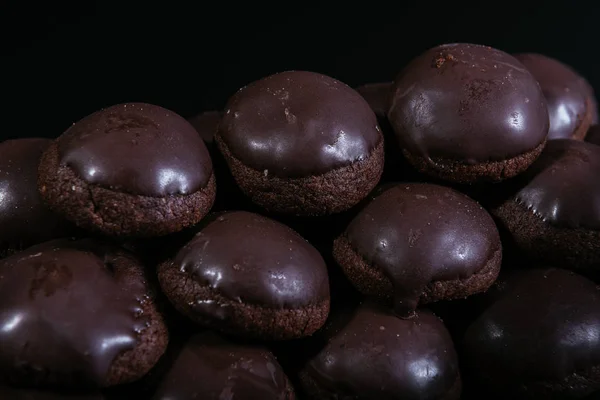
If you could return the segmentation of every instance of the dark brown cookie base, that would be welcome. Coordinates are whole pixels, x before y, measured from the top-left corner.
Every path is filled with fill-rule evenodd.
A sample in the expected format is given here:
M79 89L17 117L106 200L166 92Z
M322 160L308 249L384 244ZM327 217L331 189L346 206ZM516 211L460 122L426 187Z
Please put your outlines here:
M168 261L159 265L158 270L159 281L163 291L177 310L198 324L232 335L263 340L286 340L310 336L324 324L329 314L330 304L329 300L325 300L319 303L296 309L277 309L242 303L222 296L215 290L194 281L183 275L171 262ZM193 306L196 302L203 301L213 301L220 306L227 317L220 319L195 312Z
M491 211L509 233L512 239L519 249L532 259L544 262L550 265L575 271L593 278L600 278L600 232L581 228L576 229L555 227L546 222L524 205L517 203L514 199L510 199Z
M538 381L523 383L519 383L512 381L508 378L505 380L496 375L492 376L479 376L478 386L479 398L503 400L508 399L538 400L555 399L581 399L588 395L600 390L600 365L585 371L579 371L568 376L564 379L559 381ZM596 398L591 396L589 399Z
M169 333L155 300L155 294L151 289L142 264L132 255L122 250L107 256L115 275L122 280L136 280L143 281L148 287L147 291L148 295L139 302L142 312L135 318L144 318L145 328L137 333L137 344L131 349L123 352L114 359L101 386L106 387L124 384L136 381L148 373L155 365L166 350L169 340ZM17 371L9 377L0 377L1 380L19 387L30 387L78 389L90 388L92 384L84 381L78 376L58 374L51 370L35 369L29 369L22 371Z
M276 213L291 214L298 216L317 216L333 214L347 210L365 198L380 180L384 165L384 148L383 141L375 148L367 158L344 167L319 175L300 178L286 179L270 175L267 171L259 171L244 165L241 161L234 157L219 135L215 135L215 140L228 165L230 170L238 185L251 200L268 211Z
M391 282L379 268L371 265L359 254L352 247L346 237L341 236L334 241L333 254L336 261L348 278L359 291L365 295L376 298L386 303L391 303L394 290ZM486 291L495 281L500 271L502 256L502 251L498 248L480 271L464 279L460 279L430 282L424 289L419 299L420 305L445 300L462 299L474 294Z
M82 228L114 236L130 236L145 237L160 236L179 231L197 223L207 214L213 204L216 192L214 173L205 187L187 196L149 197L124 193L89 184L81 179L68 167L60 165L57 144L52 144L43 155L40 162L38 184L42 198L55 211L61 214Z
M305 394L308 395L308 398L314 400L330 400L349 399L353 399L356 397L349 395L343 395L339 393L331 392L321 387L305 370L301 370L298 375L300 383ZM443 395L436 399L443 400L457 400L461 398L462 386L460 375L455 381L451 388ZM402 393L398 393L397 397L398 399L403 398ZM372 394L377 397L376 393Z
M486 182L499 182L517 175L526 170L540 155L546 143L546 139L542 143L532 150L519 155L515 157L500 161L492 161L474 164L467 164L454 160L435 158L430 162L425 158L410 154L407 150L403 150L403 154L410 164L414 166L417 170L425 174L447 181L462 184L470 184Z

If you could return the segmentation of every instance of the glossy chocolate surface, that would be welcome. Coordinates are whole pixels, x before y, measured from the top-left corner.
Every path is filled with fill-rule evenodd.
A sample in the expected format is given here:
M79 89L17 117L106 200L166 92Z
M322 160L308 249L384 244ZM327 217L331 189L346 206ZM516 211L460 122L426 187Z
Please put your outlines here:
M196 236L178 252L173 262L174 266L202 285L207 285L223 296L233 300L275 308L298 308L319 303L329 298L329 285L326 265L318 251L290 228L273 220L251 213L238 211L223 213L209 217L204 226ZM218 312L222 308L214 304L201 303L194 306L209 313Z
M287 400L290 386L288 380L273 354L265 348L257 346L242 345L231 342L211 332L206 332L192 336L181 351L170 370L162 381L153 399L157 400L224 399L260 399Z
M152 197L163 197L169 195L185 195L198 191L206 185L212 173L212 163L204 142L192 125L173 112L158 106L140 103L128 103L113 106L89 115L76 123L57 139L61 165L65 165L73 169L78 176L86 182L121 192Z
M427 310L420 310L415 317L409 320L400 319L384 308L370 303L365 303L356 309L351 316L335 319L324 329L328 344L307 364L305 369L309 376L325 391L339 395L339 398L354 398L367 399L377 392L377 398L406 400L419 399L441 399L455 384L459 378L459 371L457 358L452 340L442 321Z
M475 201L452 189L430 184L399 184L392 186L374 199L355 217L346 230L345 235L354 249L371 265L380 269L393 285L394 308L398 315L407 316L415 309L425 286L434 281L466 278L481 270L500 247L499 235L491 216Z
M543 55L531 53L514 55L533 75L538 81L546 99L550 123L548 139L571 138L587 113L596 113L596 110L590 110L595 102L588 97L592 96L589 85L585 79L568 66L552 58Z
M234 156L248 166L259 171L268 170L269 174L282 177L303 177L322 174L367 158L382 139L375 115L367 103L358 92L337 80L317 73L298 71L289 71L270 76L254 82L238 91L228 102L219 130L219 135Z
M535 381L560 380L576 372L600 365L600 307L600 293L593 282L572 272L558 269L537 269L514 275L516 280L506 282L507 287L500 296L469 328L465 336L466 353L477 369L494 379L509 376L520 382Z
M470 164L511 158L532 150L543 142L548 132L548 114L544 96L536 80L519 61L507 53L488 47L469 44L447 44L430 49L413 60L395 79L388 117L401 145L412 154L426 159L437 158L457 160Z
M71 241L62 239L41 244L0 261L0 369L0 374L20 375L32 370L47 371L60 378L86 385L102 385L113 360L122 352L133 348L137 343L137 336L145 327L146 319L141 314L141 303L146 300L147 292L140 272L119 266L119 256L116 249L102 243L90 240Z
M384 82L380 83L373 83L360 86L356 88L357 92L366 100L373 110L378 118L387 118L387 113L389 109L389 100L391 93L393 82Z
M43 152L52 141L48 139L38 138L8 140L0 143L0 227L0 243L8 246L25 247L58 237L67 236L70 232L71 225L48 209L43 203L38 191L37 182L39 160Z
M540 156L522 176L517 178L521 185L515 196L515 200L552 225L570 228L586 228L594 230L600 230L600 160L600 147L589 143L567 139L551 140Z
M221 112L217 111L207 111L196 115L188 119L190 123L196 130L200 135L203 140L207 146L212 144L214 141L214 135L216 134L221 118Z

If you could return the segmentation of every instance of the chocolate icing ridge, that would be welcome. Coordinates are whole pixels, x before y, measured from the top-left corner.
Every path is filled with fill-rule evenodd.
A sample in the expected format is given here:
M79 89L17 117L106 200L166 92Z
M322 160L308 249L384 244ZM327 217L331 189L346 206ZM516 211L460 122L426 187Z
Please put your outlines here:
M264 347L260 346L236 344L210 331L206 331L192 336L182 349L170 370L163 379L153 399L185 400L193 398L204 399L246 398L251 399L276 399L285 400L289 399L291 387L285 374L273 354Z
M138 341L138 335L146 328L147 320L142 314L141 305L147 300L147 289L141 272L134 269L133 262L125 252L105 243L89 239L73 240L60 239L38 245L0 261L0 303L4 305L0 313L0 341L3 345L0 354L0 374L6 376L26 374L32 369L46 376L54 377L58 384L68 381L87 386L102 386L113 361L120 354L135 347Z
M543 220L555 226L574 229L583 228L594 230L600 230L600 182L596 179L600 173L600 147L589 143L566 139L556 139L549 142L540 156L522 176L516 178L519 186L513 199L525 207Z
M207 285L225 297L247 303L273 308L300 308L329 299L329 285L326 265L320 253L304 239L290 228L274 220L255 214L243 211L234 211L213 214L204 220L197 235L179 251L173 261L174 267L187 274L199 283ZM207 303L205 308L213 308Z
M393 289L394 310L401 316L409 316L416 307L424 288L433 281L464 279L482 270L501 248L499 234L491 217L479 204L465 195L447 187L430 184L411 184L392 184L367 204L351 222L344 234L351 246L369 264L381 270L391 282Z
M523 53L514 55L532 74L538 81L546 99L550 121L548 139L571 138L574 132L578 129L586 115L596 114L596 110L591 110L595 105L594 95L588 82L571 67L553 58L544 55L533 53Z
M352 396L369 396L375 391L385 398L396 399L441 398L460 380L457 358L452 340L442 321L428 310L419 310L413 319L400 319L383 307L367 301L353 310L346 310L333 316L321 334L326 342L320 352L307 363L305 370L310 378L328 392Z
M388 118L394 129L401 146L416 155L428 160L439 159L459 160L467 165L516 157L533 149L546 139L549 122L545 99L537 81L517 59L507 53L486 46L460 43L437 46L426 51L409 63L395 78Z
M513 276L506 283L507 287L483 314L468 328L465 338L466 350L485 374L492 374L496 378L509 376L521 382L561 380L574 373L582 372L592 367L600 365L600 346L597 339L600 334L600 294L594 282L572 272L560 269L552 268L530 270Z
M285 178L296 178L323 174L334 169L341 168L368 157L383 139L376 117L369 105L359 93L342 82L318 73L303 71L286 71L263 78L242 88L229 100L220 125L218 134L234 156L250 168Z
M60 157L61 165L70 167L87 183L126 193L151 197L164 197L170 195L186 195L197 191L207 184L212 174L212 163L207 149L202 139L192 125L174 112L155 105L140 103L126 103L112 106L96 112L78 121L56 140Z

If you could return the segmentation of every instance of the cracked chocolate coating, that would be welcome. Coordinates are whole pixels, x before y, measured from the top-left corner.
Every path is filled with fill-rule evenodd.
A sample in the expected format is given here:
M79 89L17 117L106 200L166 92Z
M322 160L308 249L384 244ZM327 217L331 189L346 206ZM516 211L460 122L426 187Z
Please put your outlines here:
M147 288L142 278L133 271L119 267L119 254L116 249L101 242L86 239L75 241L60 239L31 247L0 262L0 376L7 376L25 374L32 370L94 386L102 386L113 361L117 355L136 346L137 336L145 327L146 320L141 314L141 304L147 299Z
M465 337L466 353L478 371L491 379L511 378L518 382L560 380L574 373L584 371L591 367L600 365L600 307L600 293L593 282L572 272L559 269L537 269L519 273L506 282L506 288L499 297L467 330Z
M216 214L210 217L197 235L178 252L173 261L174 266L201 284L209 286L228 298L245 303L257 304L277 309L286 308L299 308L324 301L329 298L329 285L326 265L319 252L295 232L286 226L275 221L252 213L238 211ZM193 305L198 309L202 309L210 314L218 312L219 307L204 303Z
M195 192L204 187L212 174L212 163L204 142L192 125L173 112L158 106L140 103L128 103L112 106L89 115L76 123L57 139L60 160L60 164L72 168L86 183L101 186L115 191L151 197L162 197L170 195L187 195Z
M514 200L525 206L545 221L555 226L573 228L586 228L594 230L600 229L600 170L600 147L589 143L565 139L558 139L549 142L540 156L524 174L517 179L520 184Z
M512 158L532 150L543 142L547 136L549 121L545 98L536 80L520 62L507 53L485 46L458 43L442 45L431 49L414 59L395 79L388 117L402 147L411 153L425 159L438 158L456 160L469 164Z
M222 399L262 399L285 400L292 399L288 380L273 354L264 347L236 344L212 332L204 332L191 337L183 348L169 371L162 381L153 399L157 400Z
M322 174L367 158L383 139L374 112L358 92L339 81L318 73L299 71L289 71L270 76L254 82L239 90L228 102L218 133L232 154L247 166L259 171L268 170L269 174L281 177L303 177Z
M458 382L460 378L457 357L452 340L446 328L440 319L427 310L420 310L414 318L408 320L400 319L385 309L372 303L365 303L353 311L351 315L334 318L324 332L327 342L323 349L309 361L305 369L308 376L324 391L335 394L341 398L371 399L376 392L378 398L405 400L430 399L459 399L459 392L453 397L445 397Z
M38 191L37 182L39 160L43 152L52 141L48 139L38 138L6 140L0 144L0 227L0 243L9 247L25 247L58 237L67 236L72 230L71 225L48 209L43 203Z
M594 95L587 81L570 67L552 58L543 55L531 53L514 55L532 74L538 81L546 99L550 121L548 139L571 138L587 113L596 114L596 110L587 110L596 102L589 97Z
M453 189L430 184L397 184L384 191L365 206L352 221L344 233L353 248L373 267L381 269L393 286L394 310L401 316L409 315L416 307L425 286L433 281L466 278L478 272L501 247L498 231L491 217L478 203Z

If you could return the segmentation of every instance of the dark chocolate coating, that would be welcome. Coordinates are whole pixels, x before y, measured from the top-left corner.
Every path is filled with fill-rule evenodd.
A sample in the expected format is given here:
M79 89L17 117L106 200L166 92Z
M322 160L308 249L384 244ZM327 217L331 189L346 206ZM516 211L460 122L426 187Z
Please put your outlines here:
M389 100L392 90L393 82L384 82L380 83L375 83L367 84L357 87L356 90L367 102L375 113L378 118L387 118L387 113L389 109Z
M368 157L382 139L375 115L365 100L355 90L332 78L317 73L300 71L288 71L261 79L239 90L228 102L218 133L233 155L247 166L259 171L267 170L269 174L286 178L320 175Z
M548 139L571 138L586 114L592 111L596 114L596 110L588 110L594 102L589 98L593 94L587 81L568 66L552 58L540 54L530 53L514 55L532 74L538 81L546 99L550 123L548 135Z
M99 393L87 394L79 393L61 392L45 391L33 389L2 387L0 385L0 399L7 400L102 400L105 398Z
M198 133L190 123L173 112L158 106L140 103L128 103L113 106L94 113L77 122L62 135L57 140L61 165L67 165L85 182L120 192L151 197L164 197L170 195L187 195L197 191L205 186L212 174L212 163L205 145Z
M131 277L127 271L116 275L111 266L116 257L114 248L92 240L72 241L61 239L34 246L3 260L0 265L0 375L7 376L27 371L32 369L45 371L52 376L67 376L81 384L103 385L114 358L122 352L134 348L137 342L137 333L144 329L145 319L139 317L141 302L145 301L147 294L144 282L137 276Z
M600 160L600 147L584 142L567 139L558 139L549 142L541 155L523 175L518 178L522 185L515 196L515 200L529 209L545 221L557 227L580 228L586 228L594 230L600 230Z
M38 138L8 140L0 144L0 227L0 244L16 248L27 247L47 240L69 235L72 226L62 218L51 212L43 203L38 191L37 182L39 160L43 152L52 141L48 139Z
M499 234L491 217L477 202L450 188L429 184L398 184L386 190L365 206L349 225L345 233L351 245L368 263L381 270L389 279L394 289L394 309L400 315L407 315L415 309L425 286L433 281L459 279L468 277L480 271L500 248Z
M421 310L412 319L406 320L398 318L382 307L369 303L365 303L357 308L349 319L343 318L335 319L325 330L327 344L315 357L310 360L305 368L306 373L324 391L337 394L339 398L366 399L379 398L393 400L459 399L460 378L457 357L452 340L443 322L429 311ZM445 397L456 384L458 391L455 396Z
M213 144L214 140L214 135L216 134L222 116L220 111L207 111L196 115L188 119L188 121L196 130L200 135L206 145L209 146Z
M327 270L324 260L316 249L295 232L283 224L256 214L240 211L213 215L195 237L180 250L173 261L174 265L203 285L207 285L228 298L245 303L260 305L275 309L290 308L298 308L318 303L329 299L329 288ZM210 304L196 304L195 306L209 312L219 312Z
M548 113L544 96L536 80L526 68L510 54L488 47L470 44L447 44L430 49L412 61L395 79L388 117L402 147L412 154L426 159L437 158L455 160L468 164L502 160L512 158L534 149L545 140L548 130Z
M591 143L595 144L600 146L600 125L593 125L589 129L585 138L585 141Z
M501 295L468 329L465 336L466 354L478 372L498 382L508 377L513 382L559 381L576 372L582 372L594 366L600 366L600 295L596 286L593 282L572 272L559 269L535 269L515 275L517 280L507 283L507 288Z
M227 340L222 337L208 331L191 337L183 348L169 371L163 379L153 399L158 400L181 400L262 399L285 400L290 399L290 386L287 378L273 354L265 348L257 346L236 344Z

